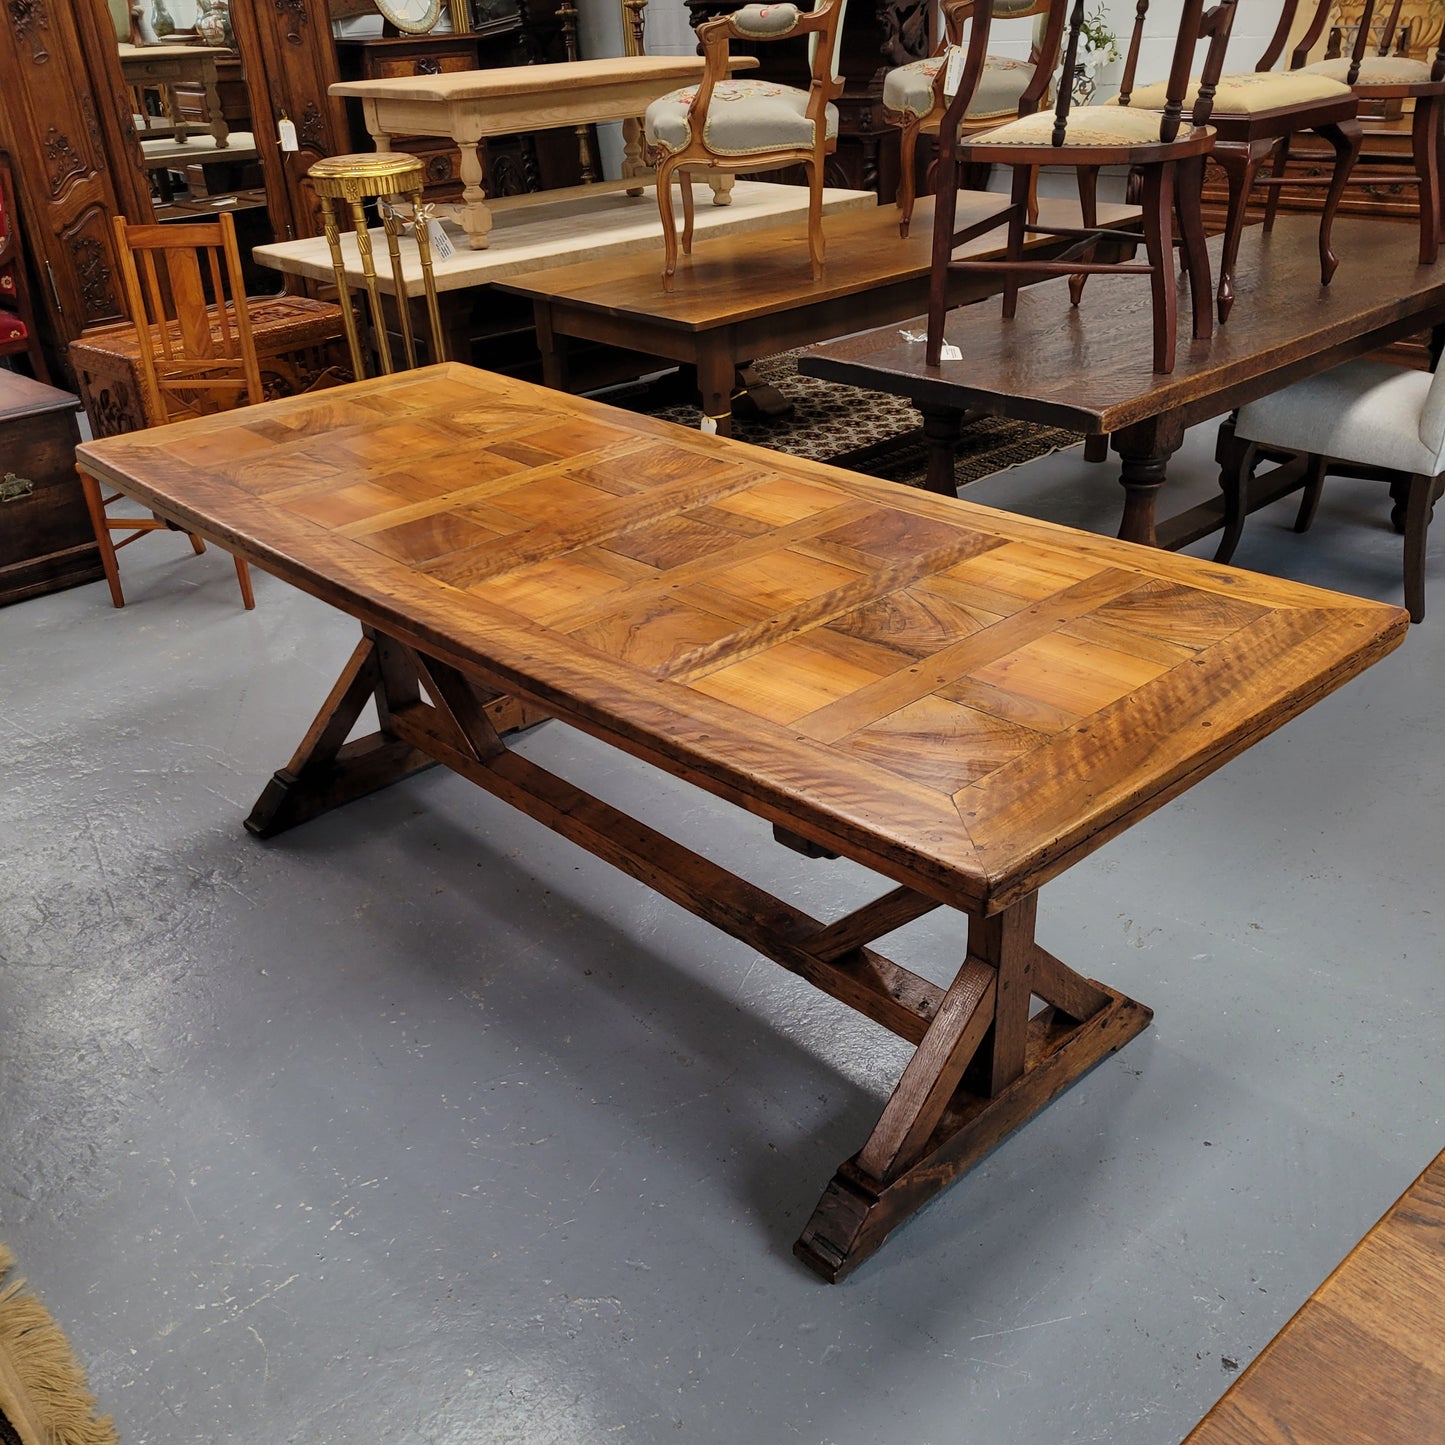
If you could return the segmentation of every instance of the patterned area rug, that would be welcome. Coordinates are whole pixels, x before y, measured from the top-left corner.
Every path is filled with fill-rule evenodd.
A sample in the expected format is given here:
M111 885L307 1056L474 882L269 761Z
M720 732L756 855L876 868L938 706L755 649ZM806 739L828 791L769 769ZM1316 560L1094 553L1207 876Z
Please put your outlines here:
M775 387L795 404L792 417L773 420L734 416L733 435L740 440L911 485L923 484L928 456L916 411L905 399L797 374L794 352L757 362L755 370L762 381ZM1080 443L1078 433L1003 418L981 417L967 424L956 455L956 474L959 486ZM649 405L644 396L616 397L616 403L694 428L700 418L696 404Z

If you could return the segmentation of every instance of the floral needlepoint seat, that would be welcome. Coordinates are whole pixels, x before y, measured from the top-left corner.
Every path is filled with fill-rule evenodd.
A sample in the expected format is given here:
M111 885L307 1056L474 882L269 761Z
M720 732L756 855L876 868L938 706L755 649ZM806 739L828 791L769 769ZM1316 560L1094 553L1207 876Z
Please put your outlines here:
M811 13L791 3L749 5L730 15L718 17L697 28L706 66L698 85L669 93L647 106L643 133L657 173L657 191L665 246L664 287L670 289L677 265L678 244L671 195L672 178L678 176L683 202L682 253L691 255L694 220L691 173L707 171L746 172L800 164L807 170L809 189L808 238L813 277L820 277L823 265L822 198L825 159L836 147L839 114L833 102L843 89L837 66L837 38L847 0L818 0ZM730 78L729 40L736 38L752 42L800 38L808 39L811 79L807 90L757 80Z
M1057 64L1063 26L1061 14L1051 25L1049 0L994 0L993 20L1034 20L1028 59L987 54L960 127L960 134L969 134L1035 110L1046 101L1050 78ZM948 103L943 91L948 52L962 46L964 34L975 13L975 0L943 0L944 38L934 55L890 70L883 84L884 119L900 128L900 180L897 194L901 236L908 236L916 192L916 148L919 135L937 133Z

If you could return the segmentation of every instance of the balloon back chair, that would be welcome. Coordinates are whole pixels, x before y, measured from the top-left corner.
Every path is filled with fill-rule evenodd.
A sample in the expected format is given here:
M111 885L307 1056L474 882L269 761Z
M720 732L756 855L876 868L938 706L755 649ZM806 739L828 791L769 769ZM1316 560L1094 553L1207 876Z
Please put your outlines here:
M1063 11L1046 0L994 0L993 21L1033 20L1032 42L1027 60L986 53L976 90L959 127L963 135L992 128L1005 120L1035 112L1045 100L1058 59L1063 27ZM948 104L943 92L944 70L949 52L963 47L965 29L975 10L975 0L943 0L944 37L934 55L890 70L883 84L884 119L900 128L900 180L896 198L900 214L900 236L908 237L916 194L916 149L919 135L937 134Z
M1408 162L1387 152L1362 157L1369 165L1409 164L1416 175L1351 171L1350 185L1396 186L1413 180L1419 187L1420 264L1434 264L1438 256L1442 218L1442 131L1445 127L1445 25L1431 61L1397 52L1407 30L1401 16L1402 0L1392 0L1378 26L1378 47L1370 51L1378 6L1375 0L1366 0L1350 54L1308 64L1308 58L1336 7L1336 0L1319 0L1315 13L1290 58L1291 73L1322 76L1348 85L1359 101L1397 105L1412 101L1411 131L1412 147ZM1260 66L1272 65L1285 48L1287 27L1282 24ZM1290 157L1290 137L1286 137L1275 157L1274 176L1282 179ZM1279 200L1279 183L1272 189L1264 224L1272 225ZM1313 183L1311 178L1289 178L1290 186Z
M1072 302L1078 305L1086 276L1095 272L1149 275L1152 289L1152 360L1156 373L1174 369L1177 307L1173 254L1175 209L1193 298L1193 335L1200 339L1211 336L1210 275L1202 221L1202 164L1215 139L1207 121L1233 18L1235 0L1223 0L1205 15L1202 0L1184 0L1162 114L1108 106L1074 107L1068 86L1061 84L1054 106L962 140L956 134L983 72L993 0L977 0L968 51L942 124L935 210L926 359L938 366L944 340L948 270L1003 273L1003 316L1013 318L1022 275L1069 275ZM1102 166L1121 166L1136 174L1141 192L1146 263L1096 261L1101 242L1133 246L1138 234L1097 228L1094 185ZM956 232L956 192L961 168L979 164L1003 164L1013 169L1010 205L992 216ZM1036 171L1043 166L1073 167L1078 178L1083 225L1077 229L1042 226L1027 216ZM952 260L956 247L1005 223L1009 229L1004 259ZM1073 0L1065 38L1064 75L1073 74L1085 18L1084 0ZM1053 260L1032 260L1023 253L1030 234L1072 237L1076 243ZM1195 49L1202 37L1210 43L1191 119L1182 110ZM1148 0L1139 0L1137 21L1124 73L1125 86L1132 84ZM1050 0L1061 16L1070 0Z
M643 131L655 169L665 249L663 286L670 289L677 264L678 242L671 198L671 179L679 177L683 203L682 253L691 254L694 214L690 172L698 171L750 172L801 164L807 171L809 188L808 239L813 279L821 277L825 245L822 227L822 195L826 157L836 148L839 115L833 102L842 90L836 49L847 0L818 0L810 13L791 3L753 4L700 25L697 32L704 56L704 73L698 85L674 91L648 105ZM807 91L754 78L730 79L729 41L735 38L750 42L771 42L802 37L808 40L811 78Z

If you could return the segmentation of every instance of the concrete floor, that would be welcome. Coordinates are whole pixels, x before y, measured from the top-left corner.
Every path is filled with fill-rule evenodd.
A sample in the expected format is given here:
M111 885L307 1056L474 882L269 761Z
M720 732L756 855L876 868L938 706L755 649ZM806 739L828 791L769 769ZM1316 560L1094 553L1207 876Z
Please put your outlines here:
M0 611L0 720L7 760L0 804L0 1234L69 1332L129 1445L193 1442L810 1442L815 1445L1176 1442L1445 1142L1437 889L1445 768L1434 752L1445 663L1445 568L1435 547L1433 613L1398 653L1044 890L1041 941L1068 962L1154 1006L1157 1022L902 1230L845 1285L824 1287L788 1250L835 1165L860 1145L902 1063L901 1049L871 1025L453 777L434 773L262 845L240 823L270 771L284 762L353 642L353 623L262 575L256 612L242 612L226 557L155 538L123 554L129 607L113 612L101 583ZM763 826L551 723L520 746L818 912L844 911L878 889L860 870L776 849ZM1253 519L1237 562L1397 601L1401 554L1380 488L1339 482L1308 538L1286 531L1287 505ZM1112 531L1119 488L1075 451L975 485L971 497ZM887 949L941 981L957 967L960 933L934 914ZM1213 489L1209 427L1176 464L1163 508Z

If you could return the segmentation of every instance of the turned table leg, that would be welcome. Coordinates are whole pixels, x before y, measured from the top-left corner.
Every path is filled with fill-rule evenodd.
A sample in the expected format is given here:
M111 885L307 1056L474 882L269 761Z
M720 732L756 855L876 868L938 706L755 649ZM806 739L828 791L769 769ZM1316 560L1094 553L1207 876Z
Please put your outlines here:
M958 489L955 477L955 457L958 444L961 439L965 413L962 409L937 407L917 404L928 449L925 489L944 496L956 497Z
M1125 504L1118 534L1120 539L1154 547L1159 546L1156 528L1156 498L1165 481L1168 460L1182 443L1182 428L1166 414L1114 433L1112 443L1121 460L1120 484L1125 488Z

